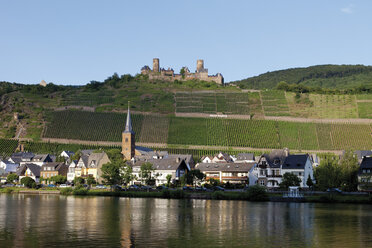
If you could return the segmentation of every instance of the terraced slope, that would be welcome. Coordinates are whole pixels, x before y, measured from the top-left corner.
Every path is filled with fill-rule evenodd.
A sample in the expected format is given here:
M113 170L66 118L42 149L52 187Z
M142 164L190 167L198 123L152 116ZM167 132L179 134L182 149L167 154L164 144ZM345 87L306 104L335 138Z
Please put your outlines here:
M372 128L370 124L337 123L307 123L263 120L249 120L206 118L190 118L178 117L133 115L133 124L137 140L146 143L166 143L170 145L194 145L240 147L265 148L269 149L286 147L299 150L331 150L354 149L372 149ZM78 111L62 111L52 113L51 122L47 124L47 128L44 137L82 140L105 141L120 141L126 114L97 113Z

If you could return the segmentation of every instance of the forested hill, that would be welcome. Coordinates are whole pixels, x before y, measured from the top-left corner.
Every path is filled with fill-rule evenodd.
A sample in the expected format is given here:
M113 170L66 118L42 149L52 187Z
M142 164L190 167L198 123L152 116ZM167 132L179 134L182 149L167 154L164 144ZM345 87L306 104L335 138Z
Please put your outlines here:
M372 85L372 66L356 65L319 65L303 68L295 68L264 73L260 75L238 81L230 82L238 85L242 88L253 89L266 89L275 88L279 82L284 81L289 84L299 84L311 87L317 87L333 89L348 89L361 86L362 85Z

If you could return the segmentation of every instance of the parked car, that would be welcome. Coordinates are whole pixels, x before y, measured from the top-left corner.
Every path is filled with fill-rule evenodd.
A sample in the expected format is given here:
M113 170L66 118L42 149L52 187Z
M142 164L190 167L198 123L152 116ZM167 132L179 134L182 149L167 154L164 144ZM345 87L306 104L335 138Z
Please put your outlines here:
M329 188L328 187L327 192L342 193L342 192L343 191L338 188Z
M216 186L212 189L215 191L225 191L225 188L224 188L220 186Z
M3 185L3 187L14 187L16 185L12 184L7 184Z
M204 187L196 187L195 190L198 191L206 191L208 190Z
M184 186L183 189L185 191L193 191L193 188L188 186Z
M169 188L163 185L161 185L156 188L158 190L164 190Z
M147 186L143 185L139 188L143 190L148 190L153 189L149 186Z
M131 190L138 190L141 188L139 186L135 185L130 185L129 188Z
M49 184L49 185L46 186L48 187L50 187L53 188L57 186L53 184Z
M94 188L101 189L105 189L107 188L103 185L96 185L96 187Z
M65 188L70 187L70 186L66 184L62 184L58 186L61 188Z
M114 184L113 189L119 191L123 190L121 186L119 185L115 185Z

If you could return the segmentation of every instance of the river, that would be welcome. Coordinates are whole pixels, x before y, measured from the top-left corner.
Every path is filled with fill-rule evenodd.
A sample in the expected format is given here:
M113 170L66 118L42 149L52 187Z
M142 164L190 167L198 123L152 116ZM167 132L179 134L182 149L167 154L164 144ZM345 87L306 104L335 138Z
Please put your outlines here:
M181 200L102 197L83 197L47 195L0 194L0 247L165 247L365 247L372 246L372 206L366 205L303 203L256 202L213 200Z

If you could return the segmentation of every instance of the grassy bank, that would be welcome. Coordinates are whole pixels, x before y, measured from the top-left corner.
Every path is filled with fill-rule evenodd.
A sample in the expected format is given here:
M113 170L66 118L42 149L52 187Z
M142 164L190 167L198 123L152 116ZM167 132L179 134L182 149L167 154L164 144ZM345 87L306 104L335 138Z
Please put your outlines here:
M226 200L264 201L272 201L289 202L293 201L297 202L320 203L343 203L366 204L372 204L372 196L366 195L351 195L331 194L327 194L306 196L302 199L292 200L287 198L283 198L281 194L270 194L264 193L257 189L249 191L239 192L226 192L221 191L209 192L191 192L180 190L181 189L175 190L151 191L150 192L144 191L114 191L93 189L89 190L84 188L43 189L29 189L13 187L7 188L0 188L0 193L33 193L51 191L59 191L61 195L92 196L124 197L139 198L155 198L178 199L203 199Z
M372 196L366 195L343 195L329 194L325 194L327 195L322 195L306 196L304 200L305 202L324 203L348 203L367 204L371 204L372 202Z

